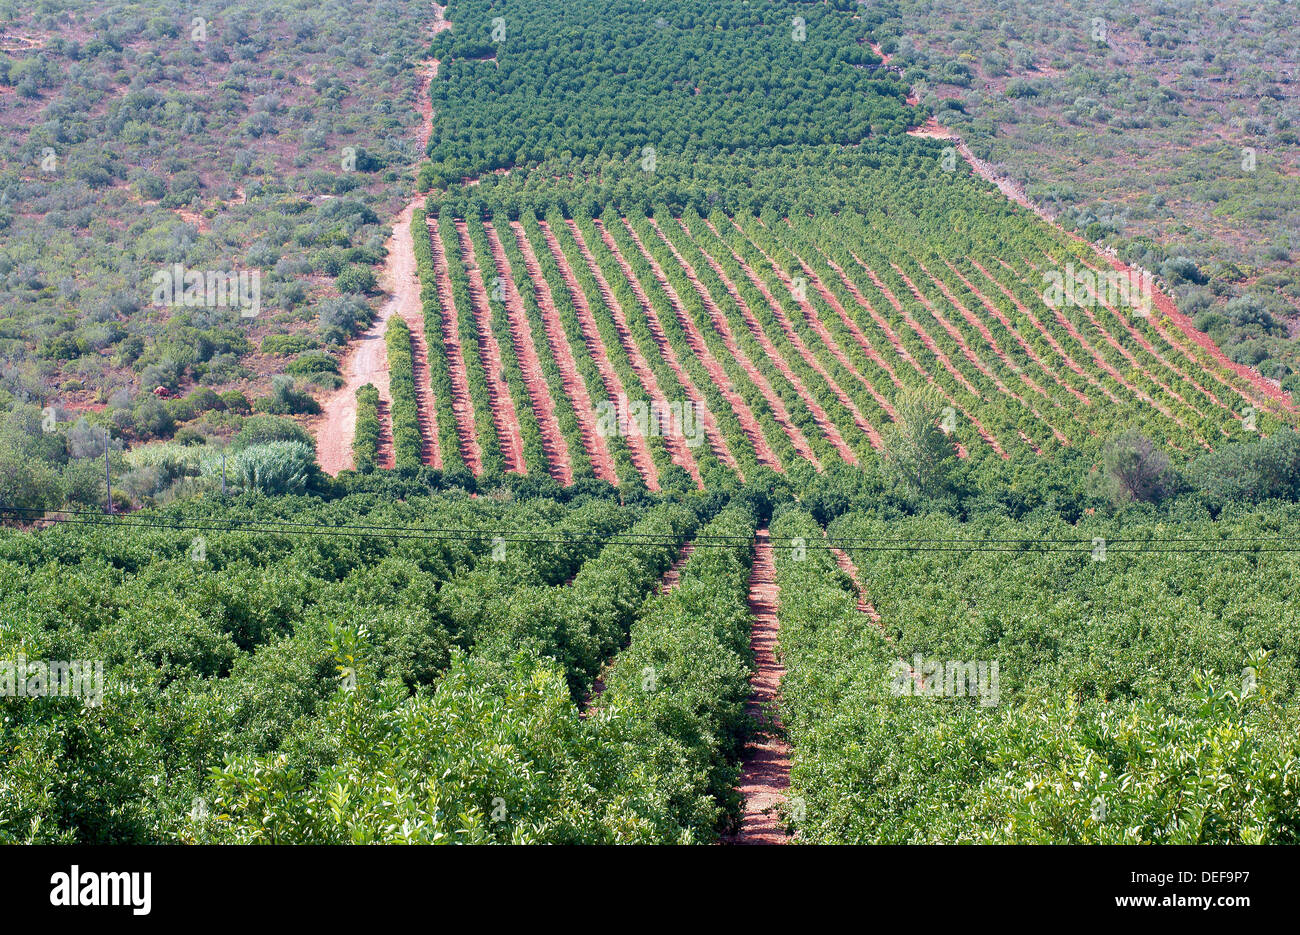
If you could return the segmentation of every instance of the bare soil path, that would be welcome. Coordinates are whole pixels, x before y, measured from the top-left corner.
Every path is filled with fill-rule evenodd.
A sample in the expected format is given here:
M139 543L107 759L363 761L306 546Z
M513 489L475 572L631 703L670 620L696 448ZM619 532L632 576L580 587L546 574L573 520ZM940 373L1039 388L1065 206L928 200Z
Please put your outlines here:
M869 600L861 583L858 570L848 554L841 549L832 547L831 551L839 568L849 575L853 582L857 596L857 609L868 617L878 627L885 633L881 617ZM886 632L885 637L888 642L893 643L892 637Z
M981 264L972 258L969 262L991 283L1008 298L1019 311L1026 316L1048 343L1062 358L1068 367L1084 378L1117 405L1123 405L1110 389L1100 382L1094 374L1082 366L1071 356L1039 318Z
M927 369L909 353L903 345L900 338L887 321L874 307L840 265L818 248L823 259L837 274L843 286L883 332L897 355L904 360L930 385L934 387L959 411L963 411L947 391L941 387ZM846 324L851 326L854 334L871 358L887 370L896 386L902 390L903 386L892 366L872 348L864 333L837 303ZM970 454L963 444L954 440L959 457L966 458ZM966 413L967 417L979 428L978 423ZM992 437L981 434L987 440ZM995 450L998 444L993 441ZM804 265L811 273L811 268Z
M559 426L555 408L536 348L530 323L503 245L492 223L485 223L484 227L495 267L501 280L512 342L533 410L538 422L549 473L560 485L569 486L573 483L572 466L566 440Z
M615 485L619 480L606 440L597 433L595 412L584 380L579 372L549 285L543 274L533 248L520 221L512 221L511 226L520 249L524 257L526 269L533 284L540 313L545 325L547 340L565 386L568 397L572 403L584 446L591 460L597 477Z
M598 369L608 399L615 401L627 398L627 393L617 372L612 365L587 299L554 233L546 222L538 220L550 252L564 280L588 350ZM631 432L625 437L632 460L648 489L656 492L660 489L657 471L644 437L638 432ZM646 386L653 399L660 399L662 395ZM612 294L605 300L608 307L613 299ZM637 371L636 364L629 359L633 372ZM700 481L697 470L693 475L699 485ZM682 446L688 457L690 451Z
M380 425L378 438L376 442L376 451L375 462L377 467L386 470L392 469L395 465L395 454L391 426L391 415L389 403L381 398L376 405L376 412Z
M970 347L961 332L947 318L918 288L910 277L892 260L890 264L894 271L904 282L915 298L922 303L958 347L967 360L987 379L993 383L998 392L1013 399L1051 429L1063 443L1068 444L1068 440L1053 427L1019 394L1007 386L986 363L981 360ZM1037 455L1042 455L1041 449L1021 430L1019 435ZM952 367L944 357L945 366Z
M753 413L732 384L721 364L709 350L700 331L687 313L678 295L667 282L666 276L625 220L624 223L643 256L649 264L653 275L668 296L678 321L686 336L688 345L714 381L716 386L730 404L741 426L742 431L750 442L759 463L770 467L779 472L784 471L781 463L770 447ZM657 314L636 277L609 232L600 228L608 246L615 255L638 296L648 317L657 324ZM663 333L660 327L656 329L656 342ZM665 336L662 347L668 346Z
M903 385L893 368L892 364L878 352L858 325L848 314L843 305L811 266L801 257L795 254L800 267L827 304L835 311L841 322L865 355L888 375L895 388L902 389ZM896 418L896 413L888 400L865 377L858 374L845 359L841 360L864 384L891 418ZM831 342L840 354L844 353L819 317L815 316L811 321L824 341Z
M460 453L468 469L476 476L481 473L481 452L478 441L472 398L469 390L468 375L459 334L459 320L454 298L445 248L438 220L430 216L428 223L439 298L442 311L442 339L448 358L448 366L452 389L452 408L457 425Z
M517 415L509 389L503 377L500 348L491 327L492 314L483 277L465 221L459 219L454 222L467 275L473 313L475 318L480 359L486 373L488 394L494 423L500 443L506 471L516 473L526 473L522 442Z
M776 583L774 555L767 529L759 529L749 583L749 602L752 619L751 642L756 668L750 680L752 692L746 710L758 726L744 752L738 790L745 800L739 829L725 841L735 844L781 844L790 840L780 810L787 800L790 765L790 747L784 739L775 708L785 670L778 653L779 622L778 617L779 589Z
M317 460L324 472L333 476L354 466L352 448L356 425L356 391L368 382L376 386L381 400L381 437L391 437L391 400L389 374L384 336L391 315L399 314L418 338L413 344L416 393L422 437L422 457L425 463L441 467L441 457L438 447L438 429L430 384L419 284L412 246L411 220L414 209L423 203L423 195L410 201L398 216L386 244L386 259L378 280L389 296L369 330L352 342L340 366L344 384L322 403L322 413L312 425L317 437ZM420 115L419 147L422 152L432 134L432 101L429 90L440 63L435 59L420 63L421 79L417 96ZM431 31L436 34L452 26L445 18L445 7L433 3L434 15ZM376 462L382 467L392 467L392 457Z

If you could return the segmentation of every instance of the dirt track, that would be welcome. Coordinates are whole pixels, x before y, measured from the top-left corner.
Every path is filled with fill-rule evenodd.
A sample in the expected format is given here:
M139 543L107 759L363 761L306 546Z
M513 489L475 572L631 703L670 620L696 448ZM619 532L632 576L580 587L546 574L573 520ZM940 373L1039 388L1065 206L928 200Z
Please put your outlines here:
M317 457L322 470L333 476L354 466L352 450L356 421L356 391L367 383L375 384L381 399L381 438L391 438L391 400L386 350L383 339L390 317L396 313L404 319L418 339L412 342L415 355L416 391L423 437L423 454L425 462L439 467L438 430L431 392L418 277L412 248L411 215L424 200L422 195L409 202L397 218L385 246L388 254L378 280L388 296L371 327L351 344L340 366L344 384L322 403L322 414L313 423L317 438ZM419 147L422 151L432 135L432 102L428 88L438 72L439 63L436 59L421 63L422 74L418 96L420 115ZM434 35L452 26L444 17L445 8L434 4L435 18L431 28ZM391 467L391 458L381 452L380 466Z
M356 420L356 390L367 383L373 383L378 390L385 413L391 405L388 365L384 337L389 320L394 313L400 315L415 333L422 335L423 323L419 297L419 285L412 248L410 227L412 210L423 200L418 198L403 209L386 244L387 255L380 279L390 297L384 304L371 327L358 339L354 340L342 364L343 386L332 394L322 406L323 412L318 424L317 455L322 470L331 475L353 467L352 446ZM415 364L417 374L423 373L427 392L428 364L426 359ZM381 419L382 431L390 431L386 421ZM436 445L436 425L433 439Z
M749 601L752 618L751 647L754 652L756 669L750 680L752 691L746 710L758 726L744 753L738 790L745 800L739 831L725 840L734 844L781 844L789 840L780 810L786 803L789 784L790 746L783 738L779 718L770 720L785 672L777 651L779 624L777 616L779 589L776 583L773 549L766 529L759 529L749 583Z

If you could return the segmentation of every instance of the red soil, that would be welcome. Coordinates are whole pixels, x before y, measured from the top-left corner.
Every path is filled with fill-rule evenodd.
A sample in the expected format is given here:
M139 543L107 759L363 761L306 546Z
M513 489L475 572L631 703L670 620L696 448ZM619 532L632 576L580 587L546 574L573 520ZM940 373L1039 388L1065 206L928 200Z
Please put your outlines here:
M380 428L376 446L375 464L379 469L392 469L395 465L395 456L391 426L391 415L389 402L381 398L376 405L376 410Z
M669 593L677 587L680 581L680 572L695 550L694 543L687 543L683 547L670 569L665 573L657 589L657 594L662 595Z
M865 434L874 449L879 450L883 447L883 440L879 433L863 415L852 400L812 352L796 331L784 308L746 260L718 237L751 282L763 297L782 331L807 365L819 375L852 417L857 428ZM765 350L772 356L776 349L762 332L758 322L719 263L701 246L701 252L745 316L747 326L763 344ZM768 260L776 274L787 286L791 286L789 279L763 250L750 242ZM806 319L817 321L816 316L809 303L796 299ZM827 342L828 348L842 365L848 361L832 342ZM849 451L850 458L841 448L841 457L853 464L859 463L856 455ZM860 382L865 382L849 364L847 368ZM712 222L705 221L716 237L718 233ZM685 231L687 226L679 220Z
M628 278L628 283L645 312L652 337L665 361L671 369L698 412L702 414L707 438L716 457L741 476L741 472L718 427L715 417L705 404L702 395L686 373L662 330L660 323L644 292L615 247L611 252ZM631 333L624 310L614 293L576 223L571 219L566 222L571 234L597 284L631 366L652 399L662 404L667 401L652 370ZM698 484L702 482L694 458L684 440L671 432L665 441L674 462L690 472ZM611 241L607 232L595 222L608 248Z
M1045 423L1063 444L1068 444L1068 440L1019 394L1009 388L973 351L968 345L963 335L917 287L909 276L896 264L891 261L891 266L902 279L915 298L922 303L958 346L962 353L978 371L993 383L999 392L1013 399L1041 421ZM1018 430L1018 434L1037 454L1042 455L1041 450L1022 430Z
M918 259L913 258L916 263L952 306L960 312L967 323L976 328L987 345L1003 364L1013 371L1030 390L1052 401L1045 389L1025 373L1021 369L1000 346L990 330L981 318L972 312L949 288L941 279L937 277Z
M1193 412L1199 417L1204 418L1206 414L1190 404L1181 395L1151 372L1144 365L1140 363L1135 355L1118 341L1107 327L1099 321L1092 308L1084 306L1082 310L1091 323L1103 337L1131 366L1153 382ZM1089 294L1095 296L1095 290L1088 289Z
M437 219L430 217L428 221L438 291L442 313L442 338L448 357L450 379L452 384L452 407L457 423L460 453L469 470L475 475L481 474L481 455L477 438L472 401L468 387L468 376L459 336L459 323L452 290L445 250Z
M417 401L420 413L424 460L431 464L438 463L436 418L429 386L427 349L423 339L423 316L419 293L420 285L415 266L410 229L412 212L419 203L418 199L405 207L394 225L392 234L386 245L387 254L381 280L390 297L381 308L372 326L351 344L341 366L344 383L323 404L317 427L317 457L322 470L331 475L353 467L352 444L355 436L356 410L356 391L368 382L376 385L382 403L381 430L391 437L389 372L384 337L390 318L398 314L419 338L419 345L413 344L413 352L420 355L415 362Z
M903 307L889 287L855 254L850 255L866 272L874 284L919 337L925 347L936 357L949 373L978 398L984 398L955 367L924 329ZM1004 460L1010 457L998 442L996 438L983 427L969 410L962 410L975 427L978 433ZM955 399L942 387L937 384L930 375L918 366L924 377L943 394L953 406L957 406Z
M820 470L820 463L803 433L794 425L782 400L749 357L739 348L725 316L711 294L699 279L695 269L666 237L653 219L647 219L673 255L700 297L714 327L728 351L758 388L772 409L775 418L801 457L810 461ZM774 364L813 412L814 418L832 443L856 463L856 459L824 412L819 408L812 410L815 400L764 336L758 340ZM676 292L669 292L680 315L684 313L684 307L677 304ZM762 333L761 327L754 321L749 330ZM746 307L741 316L752 320L752 315ZM659 281L666 291L670 288L665 277Z
M779 592L775 579L775 565L768 530L760 528L749 583L749 602L752 618L751 645L755 658L756 669L750 680L752 691L746 710L758 726L745 750L738 790L745 800L739 831L725 840L737 844L779 844L790 840L778 810L786 801L789 784L790 748L782 737L779 716L769 723L766 717L777 701L785 670L777 651L779 624L777 613Z
M783 468L769 446L755 418L744 401L731 385L724 370L705 345L703 338L691 319L683 313L680 301L676 299L676 293L666 290L673 305L679 322L685 332L688 344L731 406L760 463L780 472ZM652 326L652 334L663 351L669 346L658 317L645 292L611 235L601 226L600 231L606 244L616 258ZM662 276L662 270L652 262L652 268ZM643 245L638 243L643 255L647 255Z
M618 478L606 441L596 430L596 416L584 381L578 370L548 283L543 274L533 248L520 222L512 220L511 225L525 261L526 270L533 284L539 309L545 325L549 345L569 397L572 402L584 445L598 477L617 486Z
M870 394L892 420L896 415L892 405L855 366L819 316L815 306L805 300L799 300L799 304L805 320L836 359ZM825 302L840 315L842 320L848 319L842 307L820 279L813 274L805 263L796 256L796 260L809 276L810 280ZM863 334L858 341L873 361L878 357ZM768 258L787 286L792 286L792 282L776 264ZM868 434L874 447L879 447L874 440L880 436L873 428ZM856 324L846 323L851 333L856 329ZM885 368L893 379L892 368ZM755 244L756 248L768 255Z
M685 308L684 304L669 282L663 270L648 251L624 218L624 224L643 256L650 265L652 273L669 298L679 323L685 332L689 346L706 369L719 389L728 400L741 424L742 430L753 446L759 462L782 472L783 468L769 446L756 419L727 376L725 370L709 350L702 334ZM608 243L617 249L611 237ZM601 232L608 236L608 231ZM626 272L630 275L630 267Z
M1182 380L1189 384L1209 399L1214 405L1231 412L1231 408L1221 400L1217 394L1205 386L1184 368L1176 364L1150 342L1146 337L1129 319L1121 310L1107 303L1102 304L1117 317L1140 347Z
M352 451L356 422L356 391L367 383L375 384L380 396L380 434L391 441L390 384L384 337L390 316L396 311L420 338L413 345L417 403L422 439L422 461L441 467L436 417L429 381L427 350L423 336L423 317L419 294L421 286L415 268L410 227L413 210L422 204L423 198L417 198L408 203L396 221L386 246L387 253L380 279L390 295L370 329L351 343L342 363L343 385L322 404L322 414L316 424L318 461L323 471L333 476L354 466ZM428 90L440 67L437 59L421 63L421 78L417 98L421 117L418 135L422 149L432 134L432 101ZM434 34L451 27L444 17L445 8L434 4L434 20L431 27ZM392 468L391 446L387 456L376 461L381 467Z
M1268 380L1256 371L1229 359L1207 334L1197 330L1189 317L1179 311L1169 296L1157 288L1153 297L1153 304L1162 316L1166 316L1175 324L1185 337L1211 356L1215 362L1246 380L1256 391L1273 403L1275 409L1295 412L1298 408L1290 401L1290 394ZM1106 257L1107 261L1116 269L1127 273L1131 268L1116 258ZM1190 353L1188 358L1198 363ZM1157 316L1153 314L1153 321L1158 321ZM1256 398L1255 403L1263 402Z
M410 327L417 412L417 418L421 435L421 462L437 469L442 469L442 461L438 443L439 434L437 418L431 386L427 344L424 332L424 323L422 312L418 321L410 323Z
M884 632L881 616L867 598L865 591L860 582L858 570L848 554L841 549L832 547L831 551L840 569L847 573L852 580L858 596L857 609L866 615ZM893 638L886 633L886 640L892 644Z
M476 327L481 362L486 371L488 395L494 422L502 450L503 459L507 472L525 473L523 449L516 412L508 387L503 379L500 349L491 327L491 312L481 271L478 265L466 222L458 219L454 223L456 229L467 274Z
M608 398L615 401L626 397L626 390L610 361L585 295L553 233L545 221L538 221L544 237L569 291L572 303L588 349L598 369ZM658 491L660 487L655 466L644 437L640 433L632 432L626 438L631 458L649 490ZM696 470L695 475L696 484L702 488L702 482Z
M491 223L485 223L484 227L495 266L502 280L510 334L534 413L537 418L549 472L558 483L569 487L573 482L572 468L566 442L555 415L555 409L536 349L531 328L522 299L517 290L512 270L498 235Z
M917 335L928 351L947 369L951 376L969 392L979 398L984 399L983 395L951 361L925 329L906 309L891 290L876 273L854 254L854 259L861 265L876 286ZM903 277L915 296L920 297L917 291L907 278Z
M999 321L1015 339L1030 359L1059 385L1086 405L1092 405L1091 399L1073 386L1059 378L1054 369L1047 364L1013 325L1000 308L996 305L951 263L945 260L945 264ZM1081 368L1062 353L1067 365L1081 374Z
M1022 314L1024 314L1049 344L1062 358L1068 367L1084 378L1117 405L1123 405L1110 389L1101 383L1096 376L1075 361L1035 314L985 268L972 258L969 262L1008 298Z

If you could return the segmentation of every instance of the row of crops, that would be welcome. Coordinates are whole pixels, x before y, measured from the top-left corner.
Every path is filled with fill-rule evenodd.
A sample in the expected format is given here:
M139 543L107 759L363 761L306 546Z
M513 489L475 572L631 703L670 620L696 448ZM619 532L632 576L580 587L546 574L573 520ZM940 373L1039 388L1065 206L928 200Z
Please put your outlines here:
M103 701L91 705L76 697L3 697L0 743L6 767L0 789L0 840L45 842L684 841L712 839L736 811L735 765L744 741L749 672L747 582L755 520L746 507L620 506L610 501L505 503L464 496L392 498L360 494L329 503L302 498L191 503L115 521L132 528L67 526L0 537L5 660L98 660L104 665ZM659 582L696 534L721 544L696 550L679 566L677 586L660 594Z
M417 212L417 260L421 272L439 450L459 470L463 452L482 449L476 473L548 473L563 483L595 478L659 489L730 485L763 466L800 477L839 462L868 465L878 458L900 397L922 390L934 394L936 414L962 456L1047 459L1068 448L1094 452L1122 427L1135 428L1186 458L1233 441L1295 425L1295 410L1207 352L1163 312L1127 302L1105 290L1101 257L1014 213L991 215L976 235L946 240L933 234L934 219L881 211L802 217L684 212L566 219L554 208L546 217L428 220ZM421 451L407 336L398 332L393 360L393 432L397 464L416 463ZM674 404L700 413L700 430L694 438L642 421L643 430L601 422L602 406L669 410ZM1090 270L1093 284L1076 289L1078 303L1049 303L1049 272ZM361 443L360 465L373 463L373 434ZM463 405L457 406L456 372L464 373Z
M736 789L750 724L750 574L758 517L738 500L624 507L608 500L498 502L491 497L354 495L332 502L298 498L194 502L117 521L132 529L72 526L0 536L2 660L100 660L105 670L103 699L3 696L0 839L9 842L707 842L735 827L743 803ZM1292 562L1257 537L1295 539L1300 515L1285 505L1170 525L1136 517L957 521L938 515L897 520L849 512L824 529L796 502L782 504L770 524L783 666L779 713L792 752L786 819L800 842L1292 842L1300 825L1300 725L1295 717L1300 654Z
M907 539L919 548L846 548L852 573L841 569L830 551L816 548L824 532L805 511L792 507L772 523L772 538L809 542L806 552L777 549L781 643L788 672L783 685L782 713L792 748L790 821L805 842L1294 843L1300 830L1300 745L1295 703L1300 625L1291 597L1297 582L1288 553L1260 552L1229 540L1295 535L1298 516L1289 507L1174 527L1139 521L957 523L941 516L890 522L852 513L830 525L831 538L879 545ZM982 549L957 547L954 540L984 540ZM1049 552L1028 543L1072 542ZM1173 537L1200 541L1193 546L1160 541ZM1109 542L1099 554L1090 542Z

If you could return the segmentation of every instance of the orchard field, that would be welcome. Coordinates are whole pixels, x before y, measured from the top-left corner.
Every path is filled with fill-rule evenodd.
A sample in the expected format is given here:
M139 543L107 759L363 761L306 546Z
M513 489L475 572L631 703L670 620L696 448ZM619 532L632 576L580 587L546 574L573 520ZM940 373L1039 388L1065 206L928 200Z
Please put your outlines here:
M1300 413L1284 382L1216 343L1185 310L1177 276L1056 225L937 125L914 48L899 37L915 17L889 2L452 2L446 5L387 3L350 28L331 6L298 40L318 90L339 58L354 82L335 94L337 131L371 109L425 147L411 158L395 143L327 192L315 142L281 158L315 174L278 183L273 162L239 216L261 236L241 261L288 282L297 268L315 284L269 320L210 309L165 312L147 329L119 302L123 341L141 340L119 402L59 389L76 358L121 354L70 326L65 363L41 366L54 295L6 332L0 472L0 841L7 843L1294 843L1300 830L1300 623L1292 601L1300 539ZM252 92L286 81L245 39L234 40L237 78ZM93 695L62 692L52 665L63 659L99 666ZM18 258L49 219L24 214L0 248ZM126 259L112 288L149 281L152 260ZM26 64L7 68L28 104L46 91ZM307 117L263 102L265 136ZM237 233L223 199L199 245ZM163 10L150 26L164 52L175 38ZM380 40L397 23L410 27L386 56ZM102 10L116 31L142 11ZM148 63L148 44L121 52L131 67ZM417 86L416 120L397 106ZM82 22L46 15L45 33ZM0 5L3 23L37 25Z

